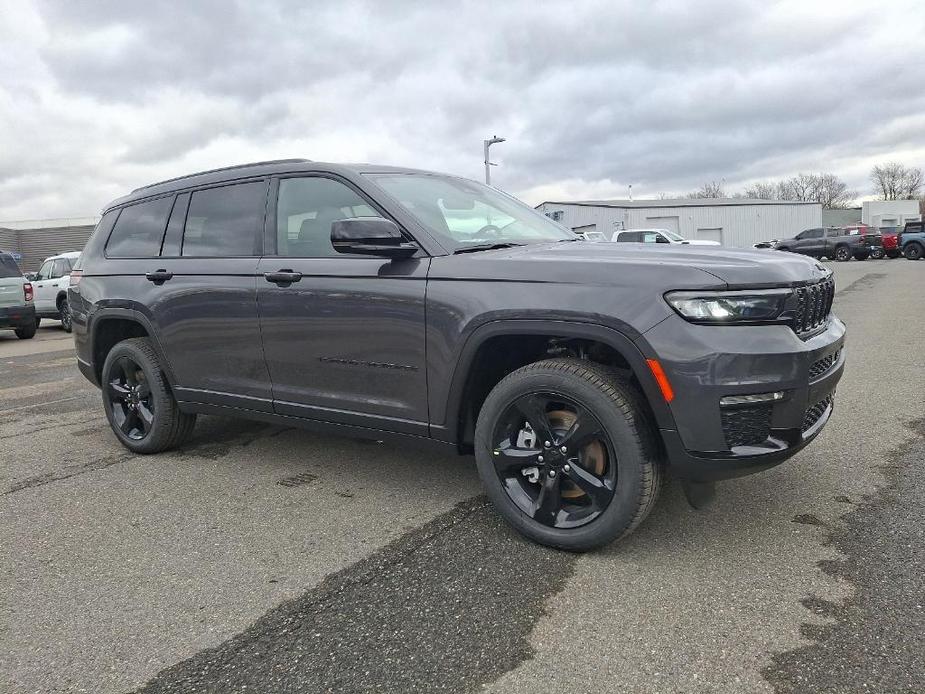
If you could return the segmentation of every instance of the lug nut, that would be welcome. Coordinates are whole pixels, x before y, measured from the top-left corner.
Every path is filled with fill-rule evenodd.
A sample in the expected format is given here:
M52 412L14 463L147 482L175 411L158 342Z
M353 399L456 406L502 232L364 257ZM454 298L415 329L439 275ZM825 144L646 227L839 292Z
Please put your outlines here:
M556 475L556 471L554 470L550 470L549 472L549 476L550 478L554 478Z
M544 462L544 457L541 455L539 455L537 459L540 463Z
M560 449L561 453L565 454L568 450L566 446L562 446Z
M569 472L571 469L570 465L566 464L563 468L564 472Z
M546 448L550 448L551 446L551 442L549 441L545 441L544 443L544 447Z

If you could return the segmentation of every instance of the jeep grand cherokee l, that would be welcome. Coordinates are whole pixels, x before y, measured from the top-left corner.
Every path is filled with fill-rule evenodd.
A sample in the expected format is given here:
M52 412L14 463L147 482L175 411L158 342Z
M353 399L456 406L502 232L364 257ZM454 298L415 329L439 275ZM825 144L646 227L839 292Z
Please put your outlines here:
M498 511L519 531L541 543L574 550L596 547L632 532L653 507L665 469L682 478L691 500L708 493L714 481L766 469L789 458L811 441L828 421L845 361L844 325L830 313L835 288L831 273L811 259L791 254L663 244L589 244L507 195L463 178L398 168L285 160L205 172L143 187L108 205L72 276L69 296L79 367L102 391L102 404L116 437L133 452L154 453L179 445L189 433L198 413L237 416L358 436L419 441L474 455L481 478Z

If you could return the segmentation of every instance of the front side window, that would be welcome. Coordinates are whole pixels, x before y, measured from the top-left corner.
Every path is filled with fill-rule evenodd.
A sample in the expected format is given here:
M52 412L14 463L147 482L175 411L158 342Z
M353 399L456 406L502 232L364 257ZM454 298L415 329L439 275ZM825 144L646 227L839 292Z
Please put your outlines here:
M138 258L155 257L159 255L162 240L167 221L173 202L172 196L140 203L123 208L110 235L106 247L106 256L112 258Z
M453 250L485 244L503 243L524 244L575 240L574 234L514 198L476 182L454 177L423 174L367 174L373 179L435 235Z
M280 180L277 208L277 255L292 257L343 257L334 250L330 239L332 222L343 219L362 217L382 217L361 196L350 187L332 179L320 177L288 178Z
M41 267L36 277L37 280L44 280L52 278L54 265L54 261L45 261Z
M235 257L256 255L260 229L262 225L266 201L266 182L258 181L196 191L191 197L184 230L181 255L199 257Z

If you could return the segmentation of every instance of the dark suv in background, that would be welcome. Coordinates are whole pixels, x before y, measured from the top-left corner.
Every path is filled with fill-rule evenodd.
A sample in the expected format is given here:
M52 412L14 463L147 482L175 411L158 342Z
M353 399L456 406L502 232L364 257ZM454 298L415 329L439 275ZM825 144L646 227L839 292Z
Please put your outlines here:
M863 261L872 256L883 257L883 252L880 234L876 230L864 227L863 229L853 228L828 227L807 229L790 239L779 240L774 247L781 251L789 251L817 258L828 258L843 262L853 258Z
M589 244L508 195L466 179L406 169L282 160L206 172L143 187L108 205L72 276L69 296L80 370L101 389L104 411L118 439L133 452L154 453L178 445L191 432L197 413L237 416L358 436L424 442L475 456L481 479L498 510L515 528L541 543L576 550L598 546L631 532L652 509L665 467L681 478L692 503L703 502L716 480L764 470L793 456L819 433L833 410L835 389L845 365L844 325L830 313L835 286L830 272L811 259L785 254L672 244Z

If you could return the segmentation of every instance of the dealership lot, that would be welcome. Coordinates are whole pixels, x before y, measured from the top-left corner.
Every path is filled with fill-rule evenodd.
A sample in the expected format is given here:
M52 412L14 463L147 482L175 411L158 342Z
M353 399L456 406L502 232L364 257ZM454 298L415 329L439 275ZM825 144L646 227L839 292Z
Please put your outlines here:
M922 543L925 387L925 262L885 260L831 264L839 284L834 311L849 325L848 364L832 420L817 441L791 461L768 473L724 483L711 509L692 511L674 481L668 484L654 513L632 537L601 552L579 556L550 551L523 540L501 523L482 499L473 460L241 421L201 418L192 441L179 451L144 458L124 451L107 428L97 393L75 370L70 338L50 321L31 342L0 332L0 521L5 541L0 639L0 688L16 692L53 691L121 692L146 687L148 691L494 691L800 691L917 688L925 681L925 622Z

